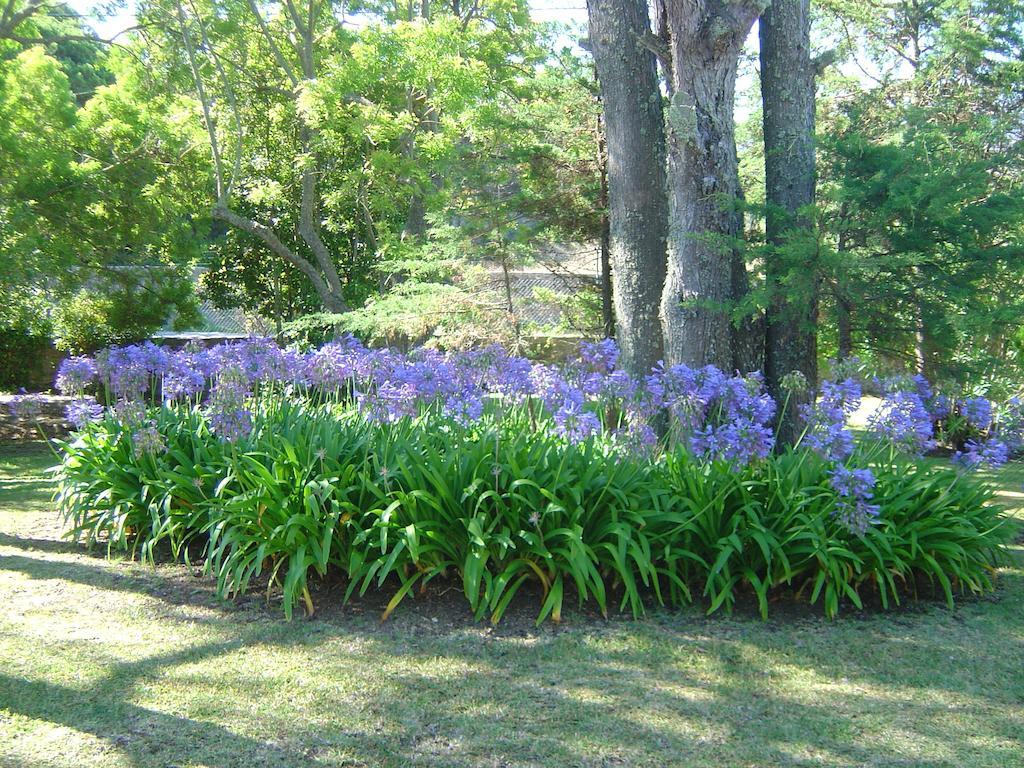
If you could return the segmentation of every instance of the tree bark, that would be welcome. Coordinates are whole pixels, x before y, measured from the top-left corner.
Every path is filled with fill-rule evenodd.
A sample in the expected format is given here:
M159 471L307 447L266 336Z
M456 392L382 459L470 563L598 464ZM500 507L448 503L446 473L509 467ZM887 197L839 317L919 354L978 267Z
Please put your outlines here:
M744 374L762 370L764 362L765 338L764 316L759 312L743 318L732 326L733 369ZM745 300L751 291L749 275L743 249L738 242L731 253L731 282L733 303ZM744 216L742 209L737 208L734 214L736 218L735 227L737 232L743 234ZM737 187L741 189L738 179Z
M792 444L801 432L797 407L813 399L817 384L816 314L818 302L816 248L794 240L802 231L809 232L811 224L801 211L814 203L816 178L814 141L815 69L810 53L810 0L773 0L759 22L767 210L766 233L768 248L764 267L771 297L766 312L765 375L769 391L781 405L788 404L780 415L779 443ZM806 392L785 393L781 385L783 377L796 370L804 375L810 386Z
M602 117L599 111L596 122L596 140L597 148L596 159L598 167L600 183L598 205L600 209L600 236L599 253L600 275L602 331L605 338L615 338L615 326L610 248L610 225L608 211L608 188L607 155Z
M663 111L655 55L641 42L651 34L646 0L588 0L590 40L603 101L608 180L609 244L617 339L624 369L636 375L646 375L664 354L658 308L666 267L667 204L665 186Z
M707 2L700 0L665 0L665 14L671 42L672 96L667 112L668 180L670 221L668 239L668 266L662 301L666 362L694 365L712 364L729 371L734 361L730 312L733 294L733 256L735 244L740 235L734 204L739 194L733 108L738 56L746 36L763 7L758 0Z

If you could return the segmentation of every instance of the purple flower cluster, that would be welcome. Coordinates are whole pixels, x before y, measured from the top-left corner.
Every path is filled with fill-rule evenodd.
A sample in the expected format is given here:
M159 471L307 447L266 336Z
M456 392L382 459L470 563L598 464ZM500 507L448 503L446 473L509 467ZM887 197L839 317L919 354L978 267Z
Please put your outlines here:
M251 381L242 362L229 362L219 370L206 409L211 431L229 442L235 442L245 437L251 432L253 424L251 411L247 406Z
M556 432L564 436L572 443L579 443L600 432L602 426L600 420L593 412L585 410L582 400L567 399L555 413L553 419L556 426Z
M99 421L102 417L104 409L93 397L78 397L65 407L65 414L67 421L77 429L83 429L89 424Z
M877 438L889 441L901 449L916 455L920 455L934 447L932 418L925 407L919 394L915 391L895 391L887 394L878 409L871 417L868 424L869 431Z
M854 435L847 426L848 419L861 403L862 394L860 386L852 377L840 382L828 381L822 382L820 396L815 402L801 405L798 410L806 426L806 430L801 442L805 446L828 458L844 461L854 450Z
M23 388L8 402L8 409L11 416L15 421L33 421L37 419L41 412L41 403L40 398L36 395L28 394Z
M712 365L696 370L681 364L667 369L659 365L646 382L651 401L656 407L666 409L680 429L691 451L699 456L722 459L734 465L742 465L770 454L774 444L772 425L776 409L775 401L764 391L763 380L756 374L745 377L727 375Z
M132 435L132 443L134 452L137 457L144 455L155 455L163 453L166 449L166 442L154 423L148 422L137 429Z
M862 535L879 519L880 507L870 503L876 480L870 469L850 469L844 464L837 464L830 474L830 483L837 496L835 514L840 523L853 533Z
M971 470L986 466L993 468L1001 466L1009 460L1010 450L1007 444L1000 440L994 438L984 441L967 440L963 451L957 451L952 461L962 467Z
M386 423L428 414L467 425L523 405L533 425L575 443L599 436L631 452L649 453L661 442L654 426L659 424L669 440L683 445L700 458L722 460L738 467L768 456L774 446L775 401L766 393L760 375L730 375L714 367L658 366L642 381L617 368L619 352L613 341L582 342L577 357L563 365L536 364L496 346L456 353L419 349L407 355L388 349L369 349L353 337L347 336L308 353L280 347L271 340L256 338L204 349L193 345L174 351L149 343L111 348L94 357L72 357L62 363L56 385L78 399L68 407L68 419L80 428L102 416L98 405L82 397L95 385L106 392L115 417L136 429L146 421L146 402L201 407L214 434L234 442L251 432L259 398L297 395L352 405L368 418ZM996 415L989 399L976 397L954 400L936 393L922 376L893 378L877 382L887 394L868 424L873 436L894 442L899 448L919 455L936 444L934 427L955 410L971 423L971 432L953 443L963 446L962 465L994 464L1002 454L999 444L1011 451L1024 449L1024 407L1019 402ZM861 402L861 389L854 378L823 382L819 398L799 409L807 428L800 444L833 461L843 461L854 452L854 436L846 424Z
M992 423L993 415L993 410L991 401L984 397L969 397L964 399L960 405L961 412L971 427L983 431L988 430Z
M122 347L112 347L99 353L94 360L99 380L114 398L137 399L149 392L152 383L166 372L170 363L170 352L148 341L140 345L133 345Z
M97 367L95 362L92 358L81 356L72 356L62 361L58 369L55 383L56 387L62 394L74 396L81 396L87 387L94 383L97 376Z

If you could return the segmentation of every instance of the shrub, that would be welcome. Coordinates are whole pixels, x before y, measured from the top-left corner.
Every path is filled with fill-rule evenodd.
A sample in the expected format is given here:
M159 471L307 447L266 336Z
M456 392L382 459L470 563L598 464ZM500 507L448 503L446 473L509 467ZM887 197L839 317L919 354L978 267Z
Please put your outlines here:
M363 348L351 338L303 355L261 342L171 353L151 345L111 350L95 360L68 360L60 383L78 396L98 381L116 402L98 421L83 417L81 431L62 445L58 501L73 536L150 559L163 547L176 559L202 559L226 598L265 578L268 594L280 588L286 616L300 603L313 612L310 579L338 575L346 580L345 600L373 589L390 589L386 617L412 592L441 577L456 578L474 616L498 622L525 584L536 583L542 596L537 621L560 618L566 598L641 615L650 601L677 607L701 599L709 611L730 610L748 594L766 617L772 592L785 588L834 616L845 600L860 608L871 594L886 608L929 581L951 603L956 593L988 590L1009 529L989 490L961 469L897 452L893 441L860 443L836 439L848 396L807 413L817 441L773 454L770 421L775 409L757 380L680 367L656 371L648 382L636 382L615 371L616 351L611 344L588 345L565 369L531 364L494 348L452 356L420 351L409 357ZM652 428L661 414L671 422L661 441Z

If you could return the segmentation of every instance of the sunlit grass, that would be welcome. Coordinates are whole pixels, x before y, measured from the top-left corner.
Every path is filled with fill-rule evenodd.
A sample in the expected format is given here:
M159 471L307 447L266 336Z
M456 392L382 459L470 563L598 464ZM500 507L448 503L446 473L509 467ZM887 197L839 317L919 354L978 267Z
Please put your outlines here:
M952 612L934 603L916 603L892 614L846 612L831 622L809 610L780 605L766 624L748 614L706 620L698 611L656 614L643 621L600 620L569 614L561 627L534 628L529 609L495 632L473 623L460 602L437 596L411 603L383 626L373 605L330 610L318 620L286 623L256 600L229 607L215 600L209 582L184 566L149 567L93 557L60 541L44 471L52 459L43 447L0 451L0 765L36 768L63 766L718 766L1011 766L1024 764L1024 572L1018 567L1003 569L997 592L983 599L966 599ZM991 474L1005 502L1021 515L1024 465L1013 465Z

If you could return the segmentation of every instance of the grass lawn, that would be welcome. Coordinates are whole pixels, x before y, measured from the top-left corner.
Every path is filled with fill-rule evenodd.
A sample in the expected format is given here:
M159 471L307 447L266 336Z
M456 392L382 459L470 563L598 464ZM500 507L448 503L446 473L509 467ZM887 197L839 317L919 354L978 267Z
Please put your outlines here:
M53 461L44 448L0 449L0 767L41 768L72 766L220 767L235 766L914 766L1024 766L1024 555L1017 551L1018 567L1003 569L998 592L982 599L964 599L953 612L935 603L915 604L889 615L848 611L832 622L811 611L780 606L766 624L750 614L706 619L699 610L657 613L640 622L568 614L562 626L533 627L534 605L524 606L495 631L474 623L458 599L407 600L387 624L378 623L379 605L369 602L339 609L332 593L319 595L322 617L287 623L257 599L227 606L214 598L209 582L184 565L149 566L103 559L61 541L43 469ZM1024 509L1024 466L1015 465L993 477L1019 515Z

